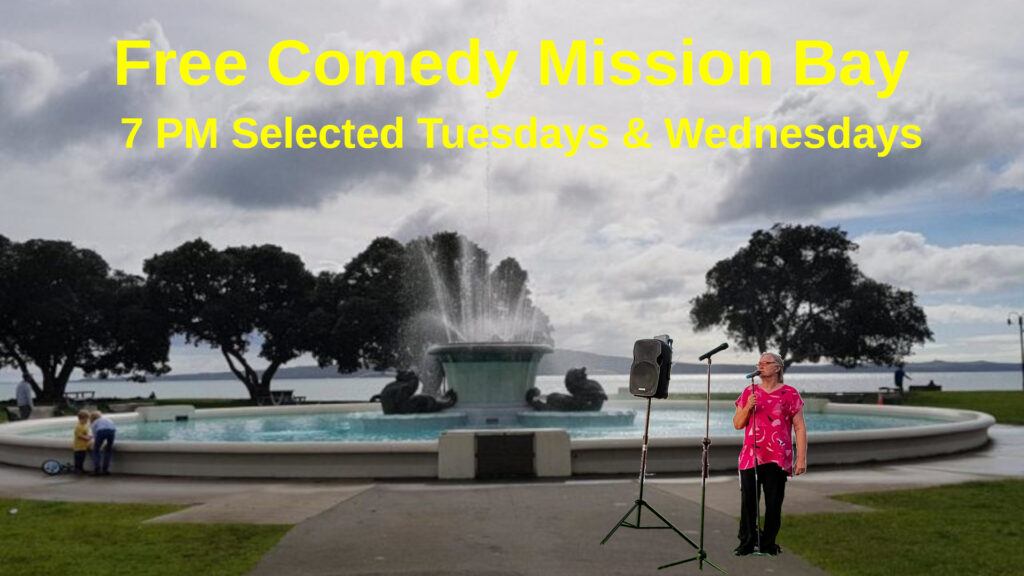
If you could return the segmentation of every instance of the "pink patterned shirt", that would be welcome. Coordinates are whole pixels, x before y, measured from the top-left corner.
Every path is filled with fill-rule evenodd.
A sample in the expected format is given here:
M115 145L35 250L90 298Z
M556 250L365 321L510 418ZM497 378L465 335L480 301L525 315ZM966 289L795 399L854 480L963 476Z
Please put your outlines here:
M790 386L784 384L769 395L760 386L756 386L756 408L752 417L748 421L744 437L744 443L739 456L739 470L754 468L754 438L756 429L757 464L776 463L792 477L793 471L794 450L792 439L792 418L800 411L804 404L797 390ZM751 393L751 387L748 386L734 404L738 407L745 406Z

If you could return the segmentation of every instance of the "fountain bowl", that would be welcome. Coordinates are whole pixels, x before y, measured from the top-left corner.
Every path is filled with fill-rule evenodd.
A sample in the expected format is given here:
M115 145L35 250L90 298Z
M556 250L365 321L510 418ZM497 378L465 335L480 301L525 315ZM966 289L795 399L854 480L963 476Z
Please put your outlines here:
M470 425L485 425L490 426L511 424L517 422L517 414L530 408L526 401L527 391L534 386L539 363L543 355L550 353L554 350L548 345L522 342L463 342L432 346L427 352L442 362L448 387L459 395L456 410L467 413Z

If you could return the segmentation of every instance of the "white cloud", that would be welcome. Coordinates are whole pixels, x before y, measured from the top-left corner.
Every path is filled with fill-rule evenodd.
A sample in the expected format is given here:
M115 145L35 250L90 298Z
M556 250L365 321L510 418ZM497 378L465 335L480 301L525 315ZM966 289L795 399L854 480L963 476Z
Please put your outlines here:
M899 232L892 234L874 234L856 238L861 249L854 255L863 272L874 279L923 293L974 294L1015 289L1019 292L1024 288L1024 245L1011 245L995 246L971 244L951 247L942 247L929 244L923 235L910 232Z
M704 290L704 273L718 260L733 254L755 228L767 228L776 221L855 214L863 220L884 213L891 202L927 201L937 193L969 195L984 206L987 191L1024 187L1020 136L1024 66L1020 66L1019 3L994 2L984 12L969 4L906 2L900 8L920 26L908 30L883 6L831 2L811 12L800 6L713 7L698 11L677 3L635 3L629 6L575 2L444 2L364 4L308 3L284 9L274 1L204 6L201 15L177 3L142 1L102 11L87 3L64 4L57 20L49 4L19 3L0 20L0 210L0 233L13 238L64 238L99 251L116 267L137 272L144 258L201 235L219 246L270 242L301 255L311 268L338 268L380 234L407 238L455 228L487 248L495 261L513 255L529 271L536 301L552 317L559 346L624 355L636 337L667 331L676 336L679 357L695 356L723 340L719 332L691 333L688 300ZM536 115L542 123L608 124L611 143L604 150L582 149L571 159L558 150L411 150L401 155L165 150L124 150L121 116L254 116L269 122L289 113L315 121L392 119L396 112L439 115L461 123L521 123ZM514 76L501 99L486 100L481 87L282 87L270 82L263 59L274 41L297 37L312 47L464 50L472 36L494 50L520 50ZM874 122L922 122L927 146L880 161L871 154L721 153L706 148L671 150L657 136L652 150L626 151L617 141L628 118L699 117L728 125L746 115L798 122L856 114ZM945 325L991 322L990 312L969 308L1021 288L1020 240L994 245L952 246L943 238L910 233L864 236L857 258L867 275L926 295L930 320ZM591 40L600 35L609 49L683 51L682 38L693 37L696 57L708 50L766 49L773 54L773 86L540 86L538 41ZM160 87L134 81L127 87L113 86L113 38L148 37L157 49L240 50L249 59L250 76L241 87ZM874 99L875 87L837 87L792 93L794 40L826 38L839 50L909 50L912 54L896 94L886 102ZM949 346L964 334L945 333L926 349ZM722 361L750 359L730 348Z
M923 307L926 313L929 323L964 324L968 323L995 326L1005 323L1010 309L1004 306L981 306L965 304L954 304L927 305Z
M27 49L6 40L0 48L0 95L11 97L0 99L0 126L5 136L0 142L0 150L31 162L48 159L64 151L64 147L77 146L87 150L122 148L127 130L120 121L124 117L142 117L148 121L138 137L141 143L145 137L155 142L154 119L159 115L174 117L188 116L190 112L190 93L180 85L156 86L151 82L131 82L126 86L117 86L114 59L114 41L103 44L103 51L110 56L94 67L75 73L63 72L49 56ZM133 31L120 35L125 39L146 39L152 43L151 49L141 50L134 57L154 61L156 51L171 49L160 23L148 20ZM147 160L166 161L166 156L182 157L173 153L163 155L164 159L154 159L152 154L139 153L130 159L134 165ZM110 158L100 167L111 167Z
M57 85L59 70L53 59L44 54L28 50L10 41L0 39L0 101L6 104L0 108L0 127L5 115L18 116L29 113L40 104Z
M772 114L754 124L810 126L814 123L825 127L842 126L844 117L849 117L851 143L858 124L885 127L919 125L922 145L915 149L902 148L904 137L896 134L893 149L884 157L878 156L882 149L772 149L735 151L725 154L720 163L728 175L715 216L726 221L758 214L777 217L818 216L832 208L898 194L945 191L978 195L1019 183L1018 168L1006 169L1007 158L1015 164L1024 160L1024 115L994 96L931 97L906 98L889 105L867 104L848 97L837 97L828 92L796 91L786 95Z
M988 334L964 338L960 341L967 343L983 345L998 345L1007 348L1012 348L1013 344L1018 344L1019 340L1019 336L1010 332L1000 334Z

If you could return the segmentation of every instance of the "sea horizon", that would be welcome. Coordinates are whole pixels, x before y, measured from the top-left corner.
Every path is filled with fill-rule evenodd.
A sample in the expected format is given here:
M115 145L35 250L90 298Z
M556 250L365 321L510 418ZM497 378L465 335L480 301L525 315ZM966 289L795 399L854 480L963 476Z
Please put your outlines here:
M249 395L239 380L152 380L141 383L108 379L69 382L67 391L93 391L98 398L144 398L154 394L160 399L195 398L246 399ZM341 378L274 379L272 390L292 390L294 395L305 397L307 402L344 401L366 401L394 378L384 375ZM786 383L803 393L875 393L880 387L893 385L892 373L881 372L840 372L786 374ZM932 380L946 391L973 391L1022 390L1021 373L1005 371L971 372L909 372L911 379L904 382L905 386L927 384ZM673 374L669 391L675 393L704 393L707 388L707 376L702 374ZM739 394L750 381L735 373L717 373L712 371L711 391L721 393L733 392ZM599 382L611 398L628 385L629 374L601 374L590 376ZM536 385L542 393L565 392L564 377L559 375L537 376ZM13 398L15 382L0 383L0 398Z

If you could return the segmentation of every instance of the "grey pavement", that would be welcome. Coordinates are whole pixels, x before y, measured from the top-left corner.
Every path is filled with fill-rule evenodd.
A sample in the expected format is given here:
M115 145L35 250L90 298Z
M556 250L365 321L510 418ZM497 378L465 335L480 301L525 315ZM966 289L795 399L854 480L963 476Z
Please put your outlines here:
M219 480L141 477L47 477L37 470L0 466L0 497L82 501L175 503L192 506L153 522L229 522L295 524L293 528L250 574L254 576L353 574L358 575L535 575L693 573L698 569L692 562L658 572L657 566L694 556L694 548L669 530L618 530L604 547L598 543L634 503L638 488L635 477L494 483ZM996 425L989 430L993 443L981 450L956 456L863 466L812 469L788 483L780 543L785 547L785 516L802 513L859 511L863 508L830 499L833 494L898 489L1024 476L1024 427ZM711 560L733 574L824 575L789 551L776 558L736 558L730 553L735 544L738 486L736 474L712 474L706 485L705 547ZM693 540L699 540L701 479L691 476L657 476L646 481L645 499ZM655 518L645 513L643 525L659 525Z
M654 574L658 566L695 556L695 549L672 531L619 529L603 547L599 543L631 506L637 495L637 486L627 482L534 483L462 486L392 484L379 486L295 527L260 563L250 576L355 574L360 575L393 574L491 576L547 575L569 576ZM705 544L709 559L732 574L770 574L777 571L795 575L825 575L792 553L773 558L736 557L732 555L737 523L732 517L710 510L705 519ZM655 488L645 490L645 499L693 540L698 541L699 514L691 502ZM662 573L693 573L699 569L691 564L668 569ZM654 526L663 524L646 510L640 524Z

